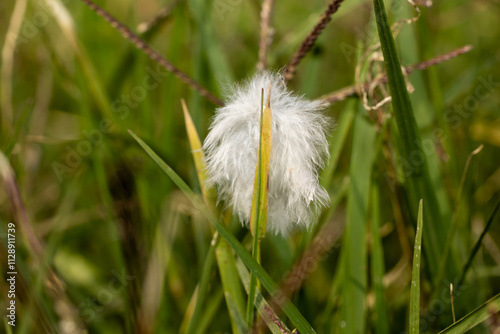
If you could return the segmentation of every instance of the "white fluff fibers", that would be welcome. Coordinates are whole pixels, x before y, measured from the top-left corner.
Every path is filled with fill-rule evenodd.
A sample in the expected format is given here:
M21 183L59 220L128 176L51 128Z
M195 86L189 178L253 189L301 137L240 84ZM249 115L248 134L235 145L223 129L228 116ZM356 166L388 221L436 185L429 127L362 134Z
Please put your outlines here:
M326 160L329 156L327 136L330 120L319 111L325 107L321 102L307 100L288 91L280 75L267 72L256 74L250 81L229 88L230 92L226 105L217 109L203 147L206 157L208 176L208 184L215 186L219 195L219 200L224 200L236 212L243 223L248 224L250 217L255 172L258 152L260 131L261 93L264 88L264 104L267 100L268 88L272 80L270 105L272 114L272 138L269 183L268 229L275 233L285 236L296 227L309 227L315 218L315 211L329 202L328 192L318 184L318 169L323 168Z

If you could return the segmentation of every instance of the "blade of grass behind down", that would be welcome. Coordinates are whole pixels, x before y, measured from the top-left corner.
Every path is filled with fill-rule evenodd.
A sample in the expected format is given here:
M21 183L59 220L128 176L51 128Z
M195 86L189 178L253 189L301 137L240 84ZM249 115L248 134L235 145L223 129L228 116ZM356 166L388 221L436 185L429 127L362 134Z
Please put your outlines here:
M430 177L425 152L422 148L422 144L418 128L416 123L398 56L389 23L388 23L383 0L374 0L374 7L380 41L388 78L389 89L392 97L392 104L400 139L401 154L398 159L400 163L409 163L411 171L407 176L410 204L419 199L424 199L428 208L425 213L425 218L428 227L425 232L426 244L426 251L430 271L433 276L438 270L438 261L443 249L442 240L445 240L450 219L444 219L438 203L433 183ZM448 268L457 271L452 263Z
M342 251L345 267L342 285L343 302L341 312L345 326L344 333L364 333L366 313L365 301L367 290L367 260L366 235L368 216L368 204L370 192L373 165L376 153L376 127L369 122L361 105L359 103L354 124L350 171L350 183L348 192L347 209L347 218Z
M249 269L260 281L263 287L272 295L277 296L281 296L279 286L271 277L252 257L241 244L217 218L171 167L166 164L151 148L134 133L129 129L129 133L163 171L180 189L198 210L199 209L227 242ZM294 305L286 298L279 298L279 306L285 313L301 334L315 333L312 327Z
M270 83L265 110L261 110L261 118L260 133L259 148L254 179L254 185L251 210L250 223L250 228L253 238L252 256L260 265L260 241L264 236L266 232L267 226L268 198L268 187L269 169L271 153L272 119L270 104L271 88ZM254 316L255 292L259 289L260 283L256 281L256 276L252 273L250 280L250 288L248 296L246 319L249 326L252 326ZM264 94L262 89L261 105L263 105L263 100Z
M214 247L218 265L227 305L230 311L230 316L233 332L240 332L241 326L239 319L243 318L244 310L244 299L239 281L234 255L226 241L219 238L210 246L211 252ZM215 208L214 202L215 196L214 188L206 186L207 175L205 157L202 149L202 145L195 126L191 118L184 100L181 100L184 115L187 134L196 168L196 173L199 181L202 194L206 205L214 212ZM203 305L204 295L198 294L195 310L188 326L188 333L192 333L199 322ZM208 285L209 281L203 281L203 283Z
M423 219L423 200L420 200L419 205L417 223L416 235L415 239L414 250L412 274L410 298L410 307L409 334L419 334L420 312L420 277L421 249L422 241Z

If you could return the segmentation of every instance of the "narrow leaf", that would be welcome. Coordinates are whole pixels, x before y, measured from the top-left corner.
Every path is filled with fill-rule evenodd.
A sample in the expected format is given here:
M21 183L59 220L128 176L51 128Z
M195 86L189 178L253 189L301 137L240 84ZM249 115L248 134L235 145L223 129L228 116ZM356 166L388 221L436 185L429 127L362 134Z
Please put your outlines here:
M483 239L490 228L500 208L500 202L498 202L495 207L486 225L477 241L474 246L468 259L468 260L464 266L461 275L458 285L459 286L462 284L471 265L473 260L482 244Z
M260 239L265 235L267 226L268 198L268 185L271 145L272 118L270 104L271 84L270 82L265 110L261 110L261 117L259 147L256 166L250 222L250 228L253 239L252 257L260 264ZM253 323L254 311L255 292L259 289L259 284L254 275L251 275L250 286L250 290L248 295L247 310L246 318L249 326ZM262 89L261 102L262 105L264 93Z
M434 279L435 286L437 286L443 279L447 261L449 260L451 249L456 232L459 226L460 206L462 200L462 196L470 164L473 157L479 153L480 153L484 146L482 144L476 149L470 153L466 161L459 186L455 202L455 206L451 221L450 227L448 231L443 253L441 257L438 273Z
M410 168L410 173L405 174L408 191L412 205L419 199L424 199L428 208L425 214L427 226L425 234L428 263L431 274L435 275L438 270L439 264L436 254L442 254L444 246L441 240L445 240L450 220L444 218L437 197L434 184L430 177L426 154L422 147L422 142L410 100L391 29L387 19L383 0L373 0L378 32L387 73L388 83L392 99L392 104L399 137L400 153L398 160L402 168ZM456 263L450 262L447 269L456 271ZM447 274L454 274L452 271ZM418 163L414 162L418 159Z
M216 247L216 256L224 292L226 298L226 302L229 307L229 302L227 296L230 296L233 304L239 314L245 314L245 303L243 294L236 265L236 260L231 248L225 240L219 238ZM231 319L233 327L237 326L237 319L233 317Z
M271 85L270 84L267 99L265 110L261 114L261 127L259 149L258 157L256 167L251 215L250 222L250 228L252 235L260 239L265 235L267 224L268 198L268 186L269 170L271 151L272 114L270 104ZM256 223L258 220L258 235L255 234Z
M214 196L214 192L212 188L207 189L206 184L207 177L206 164L201 142L198 133L190 115L185 102L183 98L181 100L185 121L185 125L191 150L195 164L197 175L199 180L200 186L205 202L209 208Z
M423 200L420 200L419 204L416 234L414 248L412 276L410 298L410 334L419 334L420 310L420 274L421 252L422 239L423 221Z

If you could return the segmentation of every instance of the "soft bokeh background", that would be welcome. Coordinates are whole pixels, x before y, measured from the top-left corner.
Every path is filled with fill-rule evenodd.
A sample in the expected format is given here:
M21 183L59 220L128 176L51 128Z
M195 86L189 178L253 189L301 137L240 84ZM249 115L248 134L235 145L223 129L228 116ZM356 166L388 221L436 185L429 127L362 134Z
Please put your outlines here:
M200 191L185 129L180 100L185 99L202 141L216 107L152 61L80 1L1 1L0 7L2 147L15 172L26 213L35 235L43 243L41 257L34 254L21 227L17 227L17 333L76 332L76 324L92 333L128 332L178 333L190 315L188 305L198 283L213 234L209 224L125 131L130 128L148 143L196 192ZM455 214L459 226L451 248L459 269L463 267L500 198L500 54L499 1L435 1L416 23L405 25L396 40L403 64L410 65L470 44L473 51L408 77L416 90L410 95L423 138L430 144L430 164L447 224ZM159 53L221 98L225 86L254 74L258 56L260 3L252 0L203 0L141 1L95 1L135 32L167 6L173 9L145 38ZM331 144L340 150L339 160L326 185L332 197L332 209L321 214L319 226L311 231L299 231L288 239L269 235L263 240L262 265L279 284L311 245L312 238L321 231L316 265L304 274L304 285L292 294L292 300L318 333L339 332L343 326L343 268L349 265L363 268L367 276L362 322L366 332L373 332L381 312L374 300L371 224L375 212L372 199L361 223L369 227L357 236L366 247L366 263L342 263L343 226L350 221L345 208L354 171L350 170L355 157L362 165L365 154L354 146L350 125L344 142ZM397 161L390 116L386 127L375 123L372 118L363 116L377 131L377 149L368 195L376 187L379 197L380 232L385 267L383 301L389 332L404 332L407 325L415 217L399 184L405 179L393 177ZM312 100L353 83L358 55L376 40L371 1L346 0L302 63L288 87ZM282 70L326 7L327 1L277 1L272 22L274 33L268 57L269 68ZM500 229L497 216L487 233L467 277L454 299L456 316L460 318L500 291ZM423 257L422 267L422 328L436 332L452 323L447 282L457 283L457 277L446 276L436 289ZM205 311L197 329L201 333L223 333L232 331L218 273L214 265ZM4 184L0 182L0 260L3 276L6 272L6 223L16 221ZM416 16L410 5L402 1L386 2L391 22ZM332 104L325 112L337 120L354 109L355 101ZM457 194L468 155L482 143L485 148L472 159L461 198ZM23 20L15 52L9 46L9 23ZM234 217L230 229L250 249L250 235ZM8 287L3 280L0 284L0 306L4 310ZM53 287L46 268L51 267L63 289ZM496 326L488 321L475 332L492 332ZM25 3L27 8L15 17L13 9ZM388 104L379 110L380 115L389 115L391 108ZM437 128L444 133L443 141L434 135ZM158 80L147 81L153 71ZM426 254L439 259L442 254Z

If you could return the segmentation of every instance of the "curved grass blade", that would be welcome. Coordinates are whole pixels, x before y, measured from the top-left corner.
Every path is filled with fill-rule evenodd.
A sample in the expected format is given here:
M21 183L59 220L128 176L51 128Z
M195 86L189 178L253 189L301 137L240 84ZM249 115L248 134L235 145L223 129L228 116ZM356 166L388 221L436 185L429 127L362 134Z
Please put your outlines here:
M205 157L202 148L202 144L195 126L193 121L190 115L185 102L184 99L181 99L185 122L186 130L188 138L196 169L196 171L200 185L201 191L206 204L210 207L215 197L215 194L213 188L205 186L208 175L207 176Z
M271 277L252 257L241 244L217 218L207 207L203 202L189 187L172 168L165 163L152 149L133 132L129 129L129 133L154 161L180 189L196 208L200 210L205 216L214 226L218 232L227 242L248 268L259 280L267 291L274 296L277 303L301 334L310 334L316 332L289 299L283 298L278 285Z
M500 311L500 294L498 294L492 298L476 309L459 320L455 323L439 333L440 334L455 334L464 333L496 314Z
M410 330L410 334L419 334L420 312L420 273L421 251L422 240L423 222L423 200L420 200L419 205L417 223L417 227L414 248L413 264L411 285L410 300L410 321L409 326Z

